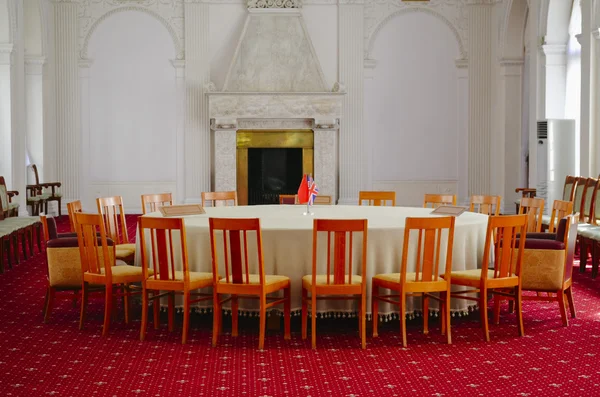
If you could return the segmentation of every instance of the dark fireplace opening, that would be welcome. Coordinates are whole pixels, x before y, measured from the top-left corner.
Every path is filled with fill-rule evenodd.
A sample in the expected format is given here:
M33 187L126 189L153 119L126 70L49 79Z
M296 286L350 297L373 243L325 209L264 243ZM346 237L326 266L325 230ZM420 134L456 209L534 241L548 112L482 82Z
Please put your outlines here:
M248 153L248 205L271 204L279 204L279 194L296 194L303 175L302 173L303 165L302 158L303 152L301 148L249 148Z

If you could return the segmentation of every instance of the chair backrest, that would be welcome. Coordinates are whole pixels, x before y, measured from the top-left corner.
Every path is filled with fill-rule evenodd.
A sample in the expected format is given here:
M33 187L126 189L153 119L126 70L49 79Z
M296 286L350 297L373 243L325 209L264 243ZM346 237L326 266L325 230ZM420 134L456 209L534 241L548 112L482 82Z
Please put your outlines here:
M279 197L279 204L296 204L298 203L298 199L297 195L284 194L280 194Z
M75 232L76 230L75 222L75 218L74 214L83 212L82 205L80 200L77 200L67 203L67 207L70 224L70 228L71 232Z
M476 195L472 195L470 199L470 207L469 211L489 215L494 215L496 216L500 214L501 196Z
M424 197L423 207L428 208L430 204L432 208L436 208L442 205L456 205L456 195L432 194L425 194Z
M528 218L527 227L527 232L541 232L543 211L544 207L544 199L540 198L536 198L522 197L520 200L519 214L526 214Z
M548 227L548 233L554 233L557 224L559 220L572 213L573 209L573 202L571 201L554 200L550 219Z
M103 274L102 269L104 269L104 274L108 280L112 280L112 268L115 264L114 246L109 246L102 215L98 214L75 213L76 223L76 229L81 260L82 273ZM101 235L98 239L98 231Z
M313 203L313 205L331 205L332 203L332 197L329 195L317 195L314 200Z
M39 185L40 183L38 170L36 164L31 164L31 168L34 174L35 181L35 185Z
M8 210L9 199L8 194L8 189L7 189L5 180L3 176L0 176L0 212L7 212Z
M250 273L257 273L250 271L248 244L248 238L254 234L256 243L256 255L260 285L264 285L264 268L260 222L259 218L209 218L209 226L212 260L213 281L215 286L221 283L222 275L219 275L219 258L223 257L223 267L225 271L225 282L243 285L250 283ZM222 245L217 240L217 232L220 232Z
M566 175L563 191L563 196L562 201L573 201L574 199L576 189L577 185L578 179L577 177L568 175L567 177Z
M124 244L129 243L129 239L128 234L122 198L121 196L112 196L114 197L97 198L98 211L103 217L106 233L109 238L113 240L115 244Z
M573 202L574 206L573 211L581 214L582 213L581 209L581 205L583 200L583 194L585 190L586 186L587 178L583 177L580 177L576 178L576 184Z
M564 238L565 250L566 250L565 267L563 277L563 282L565 282L572 278L573 265L575 254L575 249L577 237L577 226L579 222L579 214L575 214L566 216L566 226Z
M50 240L50 232L49 232L47 216L44 214L40 214L40 216L39 217L42 225L44 236L44 241L46 242Z
M367 201L367 205L372 206L387 206L389 201L390 206L396 206L396 191L359 191L359 205L363 205L363 201Z
M488 278L488 270L490 267L490 261L493 261L493 278L501 278L510 276L511 274L520 275L523 255L525 245L528 216L524 213L519 215L490 216L489 218L483 255L482 260L482 269L481 276L484 280ZM492 249L494 253L492 257Z
M317 284L316 280L318 269L322 269L324 266L318 266L318 254L321 250L317 248L319 237L319 233L325 232L327 237L326 264L326 278L325 283L329 285L352 284L353 268L353 252L354 233L362 233L362 239L361 256L361 272L363 284L366 285L366 262L367 254L368 222L366 219L314 219L313 225L312 277L313 281L312 285L315 289Z
M580 208L580 222L592 223L592 207L596 197L596 192L598 188L598 178L587 178L586 180Z
M173 205L172 193L168 193L150 194L145 194L141 195L142 205L142 213L145 214L149 212L154 212L159 210L157 209L161 206Z
M145 280L149 277L148 270L150 267L155 272L150 277L155 280L159 280L167 283L175 280L176 263L181 267L176 270L182 270L184 275L183 279L184 283L189 283L189 269L186 236L184 220L181 218L161 218L139 217L139 230L142 265L143 279ZM174 235L179 239L179 243L174 243L173 237Z
M406 281L406 274L408 270L408 255L412 244L417 244L416 249L415 282L436 282L440 277L441 250L444 241L446 242L445 263L444 275L446 280L450 280L450 275L452 268L452 256L455 221L455 217L450 216L448 217L442 217L406 218L403 245L402 259L400 273L400 282L404 284Z
M228 206L231 202L233 206L237 206L237 191L223 191L221 192L202 192L201 195L202 203L202 207L207 206L207 202L211 202L212 207L220 205Z

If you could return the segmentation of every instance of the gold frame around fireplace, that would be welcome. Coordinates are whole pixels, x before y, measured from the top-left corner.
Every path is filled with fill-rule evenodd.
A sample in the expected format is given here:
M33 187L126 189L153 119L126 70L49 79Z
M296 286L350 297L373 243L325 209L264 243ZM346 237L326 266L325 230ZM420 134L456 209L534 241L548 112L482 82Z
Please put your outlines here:
M236 136L237 160L237 168L236 172L238 203L240 205L248 205L248 149L253 148L302 148L302 166L304 174L312 174L314 166L314 134L312 130L277 130L273 131L269 130L238 130Z

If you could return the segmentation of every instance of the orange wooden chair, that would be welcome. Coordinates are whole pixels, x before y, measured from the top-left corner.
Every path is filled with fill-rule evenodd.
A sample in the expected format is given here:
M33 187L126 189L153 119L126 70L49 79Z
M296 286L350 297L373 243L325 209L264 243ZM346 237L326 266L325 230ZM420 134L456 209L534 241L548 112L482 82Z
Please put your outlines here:
M82 205L80 200L76 200L71 202L67 203L67 207L70 224L70 228L71 232L76 232L75 219L75 218L74 214L83 212Z
M259 349L263 350L266 325L266 310L278 304L284 303L284 339L290 339L290 311L291 307L290 294L291 283L289 277L277 275L265 275L262 241L260 222L258 218L243 219L227 218L209 218L209 224L212 259L213 281L213 334L212 345L216 347L222 327L222 304L231 300L232 320L232 336L238 336L238 298L259 298L259 319L260 323L259 340ZM248 234L253 235L256 241L256 266L259 274L250 272L248 245ZM266 295L284 290L284 297L270 297ZM222 246L218 247L217 238L217 232L222 239ZM218 272L220 268L225 270L225 277ZM221 295L230 295L227 299L222 299ZM219 258L223 259L222 265L219 264Z
M121 196L112 196L114 197L97 198L98 211L102 216L105 225L105 229L108 237L111 238L116 245L116 258L122 260L128 264L133 264L135 255L135 244L129 243L128 232L122 198Z
M313 205L331 205L332 203L332 196L328 195L317 195L314 200Z
M125 323L129 323L129 299L132 293L131 284L142 282L143 276L142 268L128 265L116 266L115 246L110 243L107 237L102 215L96 214L76 213L76 227L81 261L82 281L82 298L80 320L80 329L82 329L85 318L88 297L91 287L104 286L105 296L105 304L104 323L102 333L103 337L107 334L111 319L113 300L120 295L124 297ZM100 237L96 236L99 230ZM122 292L116 291L122 288Z
M540 198L531 198L525 197L521 198L519 206L519 214L526 214L528 219L527 226L527 232L534 232L538 233L541 232L542 224L542 218L544 207L544 199Z
M424 199L423 208L427 208L431 206L431 208L436 208L443 205L456 205L456 195L432 194L425 194Z
M220 205L228 206L230 203L234 206L238 206L237 191L225 191L221 192L201 192L202 206L205 207L210 202L212 207Z
M573 202L571 201L554 200L550 220L548 227L548 233L554 233L559 220L573 213Z
M155 329L158 329L160 300L161 296L168 296L169 319L168 321L169 331L173 331L174 315L174 293L184 294L182 345L187 342L189 324L190 304L212 298L212 294L191 293L191 291L212 286L213 278L212 273L200 272L190 272L189 269L185 226L183 218L162 218L140 217L139 224L139 233L143 275L142 282L142 314L140 340L144 341L146 332L148 312L148 300L152 299L153 303ZM179 244L173 242L173 235L179 238ZM200 298L192 300L192 296L200 296ZM174 270L178 267L183 270Z
M298 199L297 195L284 194L280 194L279 197L279 204L286 204L291 205L298 204Z
M158 211L159 207L169 205L173 205L172 194L170 193L162 193L158 194L145 194L141 195L142 205L142 213L145 214Z
M472 195L470 199L470 206L469 211L489 215L493 215L498 216L500 213L501 200L501 196L477 195Z
M373 336L378 337L378 307L379 301L387 302L399 306L403 346L407 347L406 324L406 296L422 296L423 311L424 333L428 335L428 299L432 298L440 301L442 317L441 332L447 335L447 343L451 345L450 316L450 275L452 267L452 254L454 234L455 217L428 217L426 218L406 218L405 225L402 259L400 273L378 274L372 278L372 300ZM408 272L409 245L411 241L411 231L413 236L413 244L417 243L415 272ZM446 240L445 262L443 276L440 276L440 256L443 238ZM379 291L380 287L396 292L396 294L380 295ZM431 294L438 291L439 296ZM418 239L414 239L415 235L418 235Z
M312 349L316 348L316 333L317 299L360 299L359 318L359 331L362 349L366 348L366 270L367 248L367 219L351 220L315 219L313 223L312 274L302 277L302 340L307 338L307 323L308 305L311 305L311 329ZM326 232L327 236L326 267L326 274L318 274L317 242L319 232ZM361 275L353 275L353 249L354 233L362 233L362 251L360 263ZM332 265L330 258L334 256Z
M367 201L367 205L372 206L385 206L389 203L392 207L396 205L396 191L359 191L359 205L363 205L363 201Z
M490 216L488 222L485 245L481 264L479 269L456 271L451 272L451 284L468 287L466 290L453 292L451 297L478 301L482 326L486 341L490 341L488 321L488 295L493 293L495 302L494 313L494 323L499 324L499 305L501 299L514 301L517 313L518 331L520 337L524 335L522 315L521 270L526 235L528 216L523 214L521 215L499 216ZM468 296L473 293L479 293L479 297ZM518 234L522 238L517 238Z

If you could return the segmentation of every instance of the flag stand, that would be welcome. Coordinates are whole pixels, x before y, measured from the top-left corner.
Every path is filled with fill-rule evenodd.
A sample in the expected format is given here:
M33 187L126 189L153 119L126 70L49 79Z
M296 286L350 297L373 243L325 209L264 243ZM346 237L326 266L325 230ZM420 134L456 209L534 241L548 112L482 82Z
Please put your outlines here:
M307 208L305 213L304 211L303 215L307 216L310 215L310 216L314 215L314 213L310 211L310 201L307 201Z

